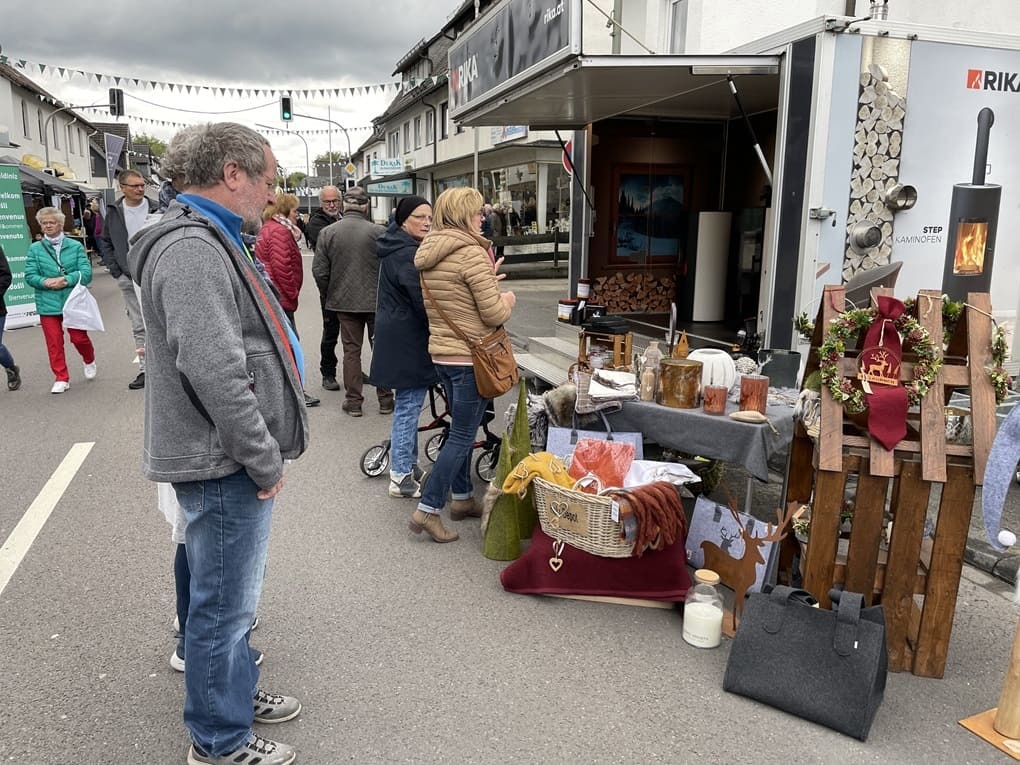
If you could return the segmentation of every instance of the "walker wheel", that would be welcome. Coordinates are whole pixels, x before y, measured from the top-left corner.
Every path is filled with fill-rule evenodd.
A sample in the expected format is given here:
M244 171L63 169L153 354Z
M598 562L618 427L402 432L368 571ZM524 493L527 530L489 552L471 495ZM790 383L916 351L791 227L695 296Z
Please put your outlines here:
M491 483L496 474L499 457L499 447L494 448L482 451L475 460L475 471L478 478L487 483Z
M428 460L433 463L436 461L448 434L448 430L445 429L434 435L427 440L425 446L425 454Z
M377 477L385 473L389 466L390 461L388 445L380 444L371 447L365 451L361 458L360 467L361 471L368 477Z

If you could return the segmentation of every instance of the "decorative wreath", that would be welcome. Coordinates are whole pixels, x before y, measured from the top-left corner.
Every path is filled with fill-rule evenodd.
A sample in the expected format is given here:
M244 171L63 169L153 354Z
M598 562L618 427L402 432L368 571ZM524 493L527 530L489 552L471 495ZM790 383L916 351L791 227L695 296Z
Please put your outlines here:
M867 405L863 390L841 375L839 362L845 351L846 343L860 332L870 327L878 315L877 308L849 310L833 319L819 351L821 379L835 400L842 403L848 413L855 414L866 411ZM905 383L909 405L918 405L935 381L943 359L936 349L927 330L914 318L904 313L893 322L895 328L903 337L904 343L916 356L912 381Z

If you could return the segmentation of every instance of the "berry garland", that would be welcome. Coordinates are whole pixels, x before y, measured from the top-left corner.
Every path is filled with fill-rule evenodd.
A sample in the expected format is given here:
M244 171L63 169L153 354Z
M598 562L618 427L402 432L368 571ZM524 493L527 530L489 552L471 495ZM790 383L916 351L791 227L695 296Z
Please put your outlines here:
M844 354L847 342L872 325L878 315L876 308L850 310L834 318L819 350L820 370L822 382L829 390L835 400L843 404L848 413L855 414L865 411L867 405L863 390L841 375L839 363ZM935 381L943 359L936 349L926 329L906 312L893 322L894 326L904 339L904 343L916 356L912 381L905 383L909 405L918 405Z

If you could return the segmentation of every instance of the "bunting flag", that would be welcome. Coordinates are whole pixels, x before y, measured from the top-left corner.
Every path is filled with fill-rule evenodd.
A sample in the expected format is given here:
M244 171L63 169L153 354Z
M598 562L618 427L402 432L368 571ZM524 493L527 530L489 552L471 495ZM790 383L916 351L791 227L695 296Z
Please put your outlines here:
M129 123L139 123L164 127L172 127L181 128L191 126L194 122L188 123L166 120L149 118L131 115L125 116L124 120ZM268 132L274 134L298 134L304 136L324 136L330 133L330 129L296 130L268 130L260 129L260 132ZM109 117L108 113L105 109L92 107L84 107L75 110L102 117ZM373 126L356 126L347 128L348 132L363 132L375 130ZM333 129L332 133L337 134L338 129Z
M297 90L290 88L255 88L251 85L236 87L227 86L138 79L127 75L100 73L43 63L0 55L0 63L7 64L30 74L36 72L41 75L47 74L69 82L83 79L86 83L119 87L130 84L145 91L165 91L226 96L245 98L254 93L256 97L262 94L274 97L290 94L300 94L303 99L325 99L400 92L401 82L390 82L334 88L322 88Z

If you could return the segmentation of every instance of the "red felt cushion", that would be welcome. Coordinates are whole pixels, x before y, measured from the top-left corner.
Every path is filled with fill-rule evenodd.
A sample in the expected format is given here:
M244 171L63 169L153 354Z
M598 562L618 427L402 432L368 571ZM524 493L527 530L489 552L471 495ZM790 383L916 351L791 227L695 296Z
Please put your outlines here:
M554 572L548 561L554 557L552 546L554 540L536 526L528 551L502 571L499 578L505 590L515 593L628 597L666 601L682 601L691 583L687 569L684 539L658 551L646 551L641 557L619 558L598 557L565 544L561 556L564 564Z

